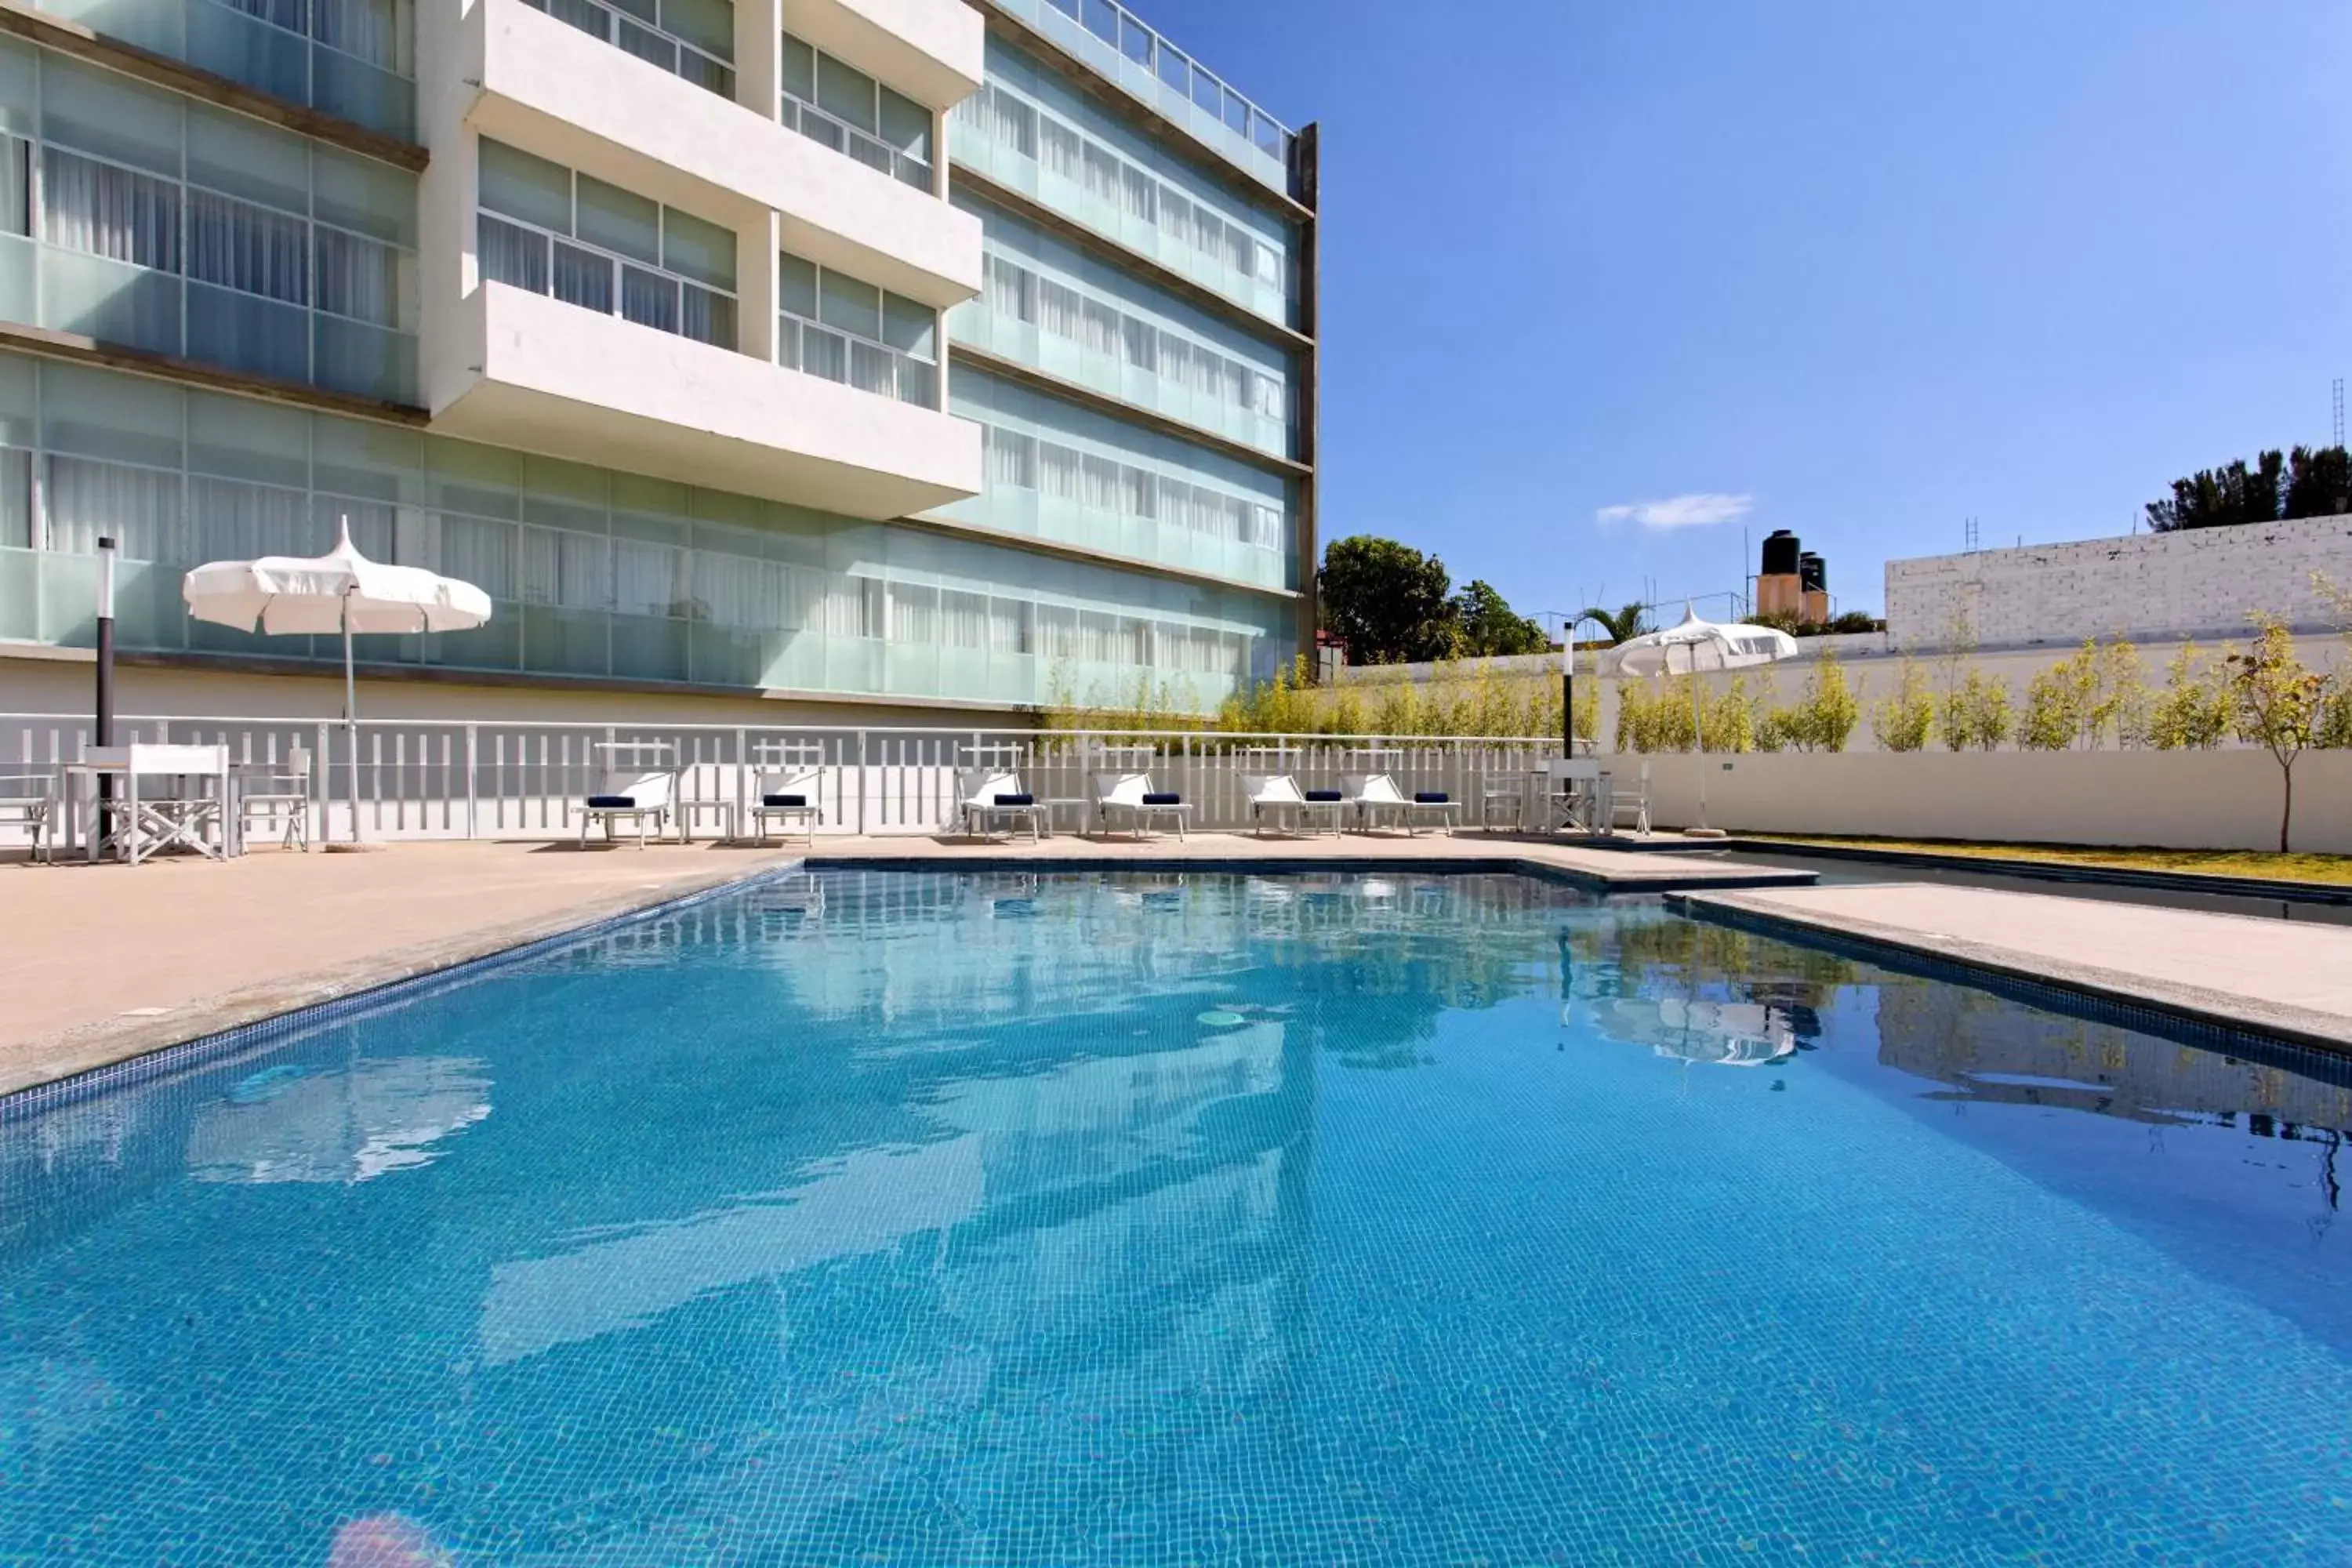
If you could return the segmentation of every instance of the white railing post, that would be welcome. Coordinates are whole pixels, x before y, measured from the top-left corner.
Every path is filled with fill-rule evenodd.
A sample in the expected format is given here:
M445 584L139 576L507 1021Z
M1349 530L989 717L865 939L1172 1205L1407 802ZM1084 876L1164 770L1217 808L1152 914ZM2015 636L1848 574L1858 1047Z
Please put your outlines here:
M857 834L861 838L866 835L866 779L867 741L866 731L861 730L856 732L858 763L857 772L857 804L856 817Z
M332 775L329 751L331 730L326 722L319 722L316 728L314 760L311 774L311 783L318 816L318 832L312 842L322 845L331 842L331 836L329 781Z
M478 724L469 721L465 727L466 837L470 840L478 837Z
M734 732L736 772L735 806L733 818L736 833L740 835L747 819L751 768L747 731L740 726Z

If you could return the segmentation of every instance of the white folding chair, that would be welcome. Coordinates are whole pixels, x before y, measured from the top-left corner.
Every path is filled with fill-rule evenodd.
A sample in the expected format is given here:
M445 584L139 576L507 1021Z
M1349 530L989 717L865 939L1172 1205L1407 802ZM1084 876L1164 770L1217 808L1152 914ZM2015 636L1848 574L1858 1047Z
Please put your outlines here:
M28 834L32 860L54 862L53 835L56 822L57 782L54 773L0 774L0 827L20 827Z
M1606 774L1606 805L1601 821L1612 833L1630 816L1635 832L1645 837L1651 834L1652 784L1650 762L1645 759L1641 763L1636 782L1632 789L1626 788Z
M131 865L173 848L184 848L210 859L224 859L229 852L230 827L223 798L228 777L227 748L224 745L134 744L127 748L129 763L124 799L115 805L125 858Z
M291 746L284 763L243 763L233 770L236 786L236 808L241 836L250 834L257 817L266 830L278 831L282 847L308 850L310 847L311 779L311 752L306 747Z
M804 842L813 845L815 828L824 821L821 802L823 776L822 767L803 766L760 771L754 778L756 797L751 810L752 841L765 844L772 820L787 832L795 824L803 830Z

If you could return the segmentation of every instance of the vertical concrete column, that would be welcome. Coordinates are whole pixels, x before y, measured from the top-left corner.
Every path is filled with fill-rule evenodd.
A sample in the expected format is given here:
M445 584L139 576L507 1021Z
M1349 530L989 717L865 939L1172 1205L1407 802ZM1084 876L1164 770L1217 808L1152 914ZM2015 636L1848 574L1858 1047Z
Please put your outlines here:
M738 352L770 363L775 361L778 300L777 269L781 219L775 212L769 210L737 230L738 331Z
M780 0L734 0L734 41L738 102L772 121L777 117L780 78L782 19Z
M458 395L479 370L475 336L467 331L467 308L478 283L474 216L478 203L478 174L476 134L467 119L481 90L487 47L485 8L478 0L420 7L417 16L417 84L418 135L431 155L420 180L417 296L420 318L420 395L427 407L439 408Z

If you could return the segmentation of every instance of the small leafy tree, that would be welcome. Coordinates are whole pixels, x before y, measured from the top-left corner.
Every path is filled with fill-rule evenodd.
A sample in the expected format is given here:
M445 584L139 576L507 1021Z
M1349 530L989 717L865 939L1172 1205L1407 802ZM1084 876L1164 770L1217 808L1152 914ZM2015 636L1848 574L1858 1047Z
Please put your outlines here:
M1756 749L1756 709L1748 693L1745 676L1735 676L1723 692L1715 695L1707 701L1704 739L1706 751L1717 752L1744 753Z
M2010 686L1980 670L1972 670L1946 695L1939 728L1948 749L1957 752L1964 749L1996 750L2010 738L2012 726L2012 705Z
M2290 628L2273 616L2255 616L2259 633L2250 651L2230 656L2237 734L2269 752L2282 769L2283 800L2279 852L2288 853L2292 822L2294 765L2303 752L2316 743L2328 703L2327 680L2305 668L2297 656Z
M2167 666L2167 683L2151 705L2147 730L2147 743L2158 750L2213 749L2231 734L2233 725L2235 697L2227 677L2228 661L2233 651L2225 647L2221 664L2200 661L2195 643L2184 643Z
M1881 750L1900 752L1919 752L1927 747L1935 726L1937 707L1925 671L1911 658L1906 658L1900 666L1895 691L1874 705L1872 714L1873 733Z
M1846 681L1843 667L1832 652L1824 651L1811 665L1804 695L1794 707L1778 711L1774 716L1786 743L1801 751L1843 752L1862 716L1861 694Z
M2038 751L2056 751L2071 748L2083 725L2084 694L2075 660L2070 656L2034 674L2028 681L2025 710L2019 726L2018 740L2021 748Z

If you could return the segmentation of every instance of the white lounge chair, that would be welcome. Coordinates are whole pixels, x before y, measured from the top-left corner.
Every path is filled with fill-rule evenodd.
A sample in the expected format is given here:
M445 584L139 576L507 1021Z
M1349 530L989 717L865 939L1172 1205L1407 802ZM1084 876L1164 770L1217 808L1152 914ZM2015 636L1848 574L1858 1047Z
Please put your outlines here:
M1114 812L1128 813L1136 837L1145 837L1148 825L1154 817L1172 821L1180 840L1185 839L1190 808L1176 793L1154 790L1149 773L1104 770L1093 774L1095 800L1103 832L1111 832Z
M265 829L278 832L282 848L310 847L310 815L312 804L310 750L302 746L290 747L283 763L244 763L234 769L240 836L249 836L257 817Z
M823 821L821 796L823 776L821 767L804 766L776 770L761 770L755 777L756 798L751 811L753 841L764 844L772 820L787 830L795 824L803 830L804 842L813 846L814 830Z
M1407 796L1392 776L1385 773L1343 773L1343 797L1357 809L1360 828L1368 831L1377 826L1382 812L1403 819L1409 837L1416 833L1419 822L1434 816L1451 834L1458 807L1444 792L1422 791Z
M648 839L647 823L652 824L652 836L658 837L673 818L677 777L673 770L623 767L609 772L603 789L588 796L583 807L579 847L586 847L591 826L602 824L607 842L616 842L615 824L625 818L635 822L640 849L644 848Z
M1011 824L1010 832L1025 823L1034 843L1041 842L1046 828L1047 808L1023 783L1017 772L985 766L958 769L958 791L966 837L993 837L996 823Z
M1250 807L1257 835L1265 836L1266 816L1274 814L1279 829L1282 812L1291 812L1295 824L1305 816L1308 804L1295 778L1290 774L1242 772L1237 774L1244 798Z
M0 826L22 827L29 836L31 858L36 861L54 861L53 830L56 820L57 782L53 774L42 773L0 775Z

